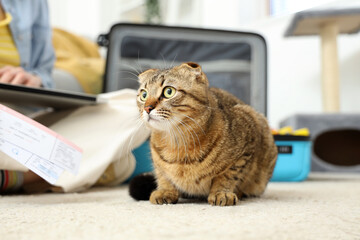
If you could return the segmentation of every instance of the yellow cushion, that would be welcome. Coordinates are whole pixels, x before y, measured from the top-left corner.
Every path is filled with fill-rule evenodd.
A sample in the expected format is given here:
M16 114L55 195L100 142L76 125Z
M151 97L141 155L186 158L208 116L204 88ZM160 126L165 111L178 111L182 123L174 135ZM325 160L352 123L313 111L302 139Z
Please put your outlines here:
M71 73L78 81L86 93L99 94L102 89L102 79L105 67L105 60L100 56L98 48L96 44L82 37L58 28L53 28L52 42L55 49L56 58L55 67Z
M9 28L9 24L12 20L12 16L8 13L6 13L6 16L4 20L0 21L0 67L2 67L6 65L19 66L20 66L20 57L15 44L13 40L11 32Z

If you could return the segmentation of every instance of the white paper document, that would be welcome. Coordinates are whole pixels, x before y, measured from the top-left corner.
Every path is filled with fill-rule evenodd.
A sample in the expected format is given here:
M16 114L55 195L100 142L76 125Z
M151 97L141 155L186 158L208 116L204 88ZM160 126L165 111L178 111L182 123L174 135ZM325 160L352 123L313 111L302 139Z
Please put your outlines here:
M82 155L82 150L77 146L50 129L31 119L5 106L0 104L0 150L15 160L21 163L47 181L52 184L55 184L57 180L64 171L68 171L74 174L78 172Z

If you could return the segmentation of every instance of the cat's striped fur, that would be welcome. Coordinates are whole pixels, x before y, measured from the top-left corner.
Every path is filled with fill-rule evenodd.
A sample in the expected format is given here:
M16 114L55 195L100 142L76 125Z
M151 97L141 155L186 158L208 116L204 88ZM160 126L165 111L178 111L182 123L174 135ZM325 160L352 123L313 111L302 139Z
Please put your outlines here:
M207 197L208 202L213 205L234 205L243 196L258 196L263 193L272 174L277 156L277 150L267 122L264 116L242 102L234 96L223 90L209 87L208 79L197 63L185 63L167 70L150 69L139 75L140 85L138 99L138 105L142 119L148 127L152 129L151 138L151 150L157 184L157 189L150 195L150 201L155 204L176 203L182 194L189 196Z

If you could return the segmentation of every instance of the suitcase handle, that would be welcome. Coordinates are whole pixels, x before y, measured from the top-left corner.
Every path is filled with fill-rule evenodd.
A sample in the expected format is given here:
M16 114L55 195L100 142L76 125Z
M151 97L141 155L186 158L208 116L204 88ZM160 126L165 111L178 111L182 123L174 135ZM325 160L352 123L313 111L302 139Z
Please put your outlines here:
M109 43L108 34L100 34L97 39L97 44L100 46L104 47L108 47Z

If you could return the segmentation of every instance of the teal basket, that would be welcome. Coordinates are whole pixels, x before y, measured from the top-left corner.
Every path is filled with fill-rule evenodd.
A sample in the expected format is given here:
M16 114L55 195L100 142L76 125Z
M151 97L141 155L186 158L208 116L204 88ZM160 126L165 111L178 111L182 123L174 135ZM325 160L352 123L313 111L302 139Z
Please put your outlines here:
M311 159L311 146L310 137L301 136L283 135L276 135L274 136L278 151L278 156L273 174L271 181L284 181L288 182L295 181L302 181L307 178L310 171Z
M149 141L145 141L144 143L137 148L132 151L133 154L136 160L136 166L134 171L131 176L130 176L126 182L130 181L132 178L142 173L149 172L153 171L153 167L151 157L150 146Z

